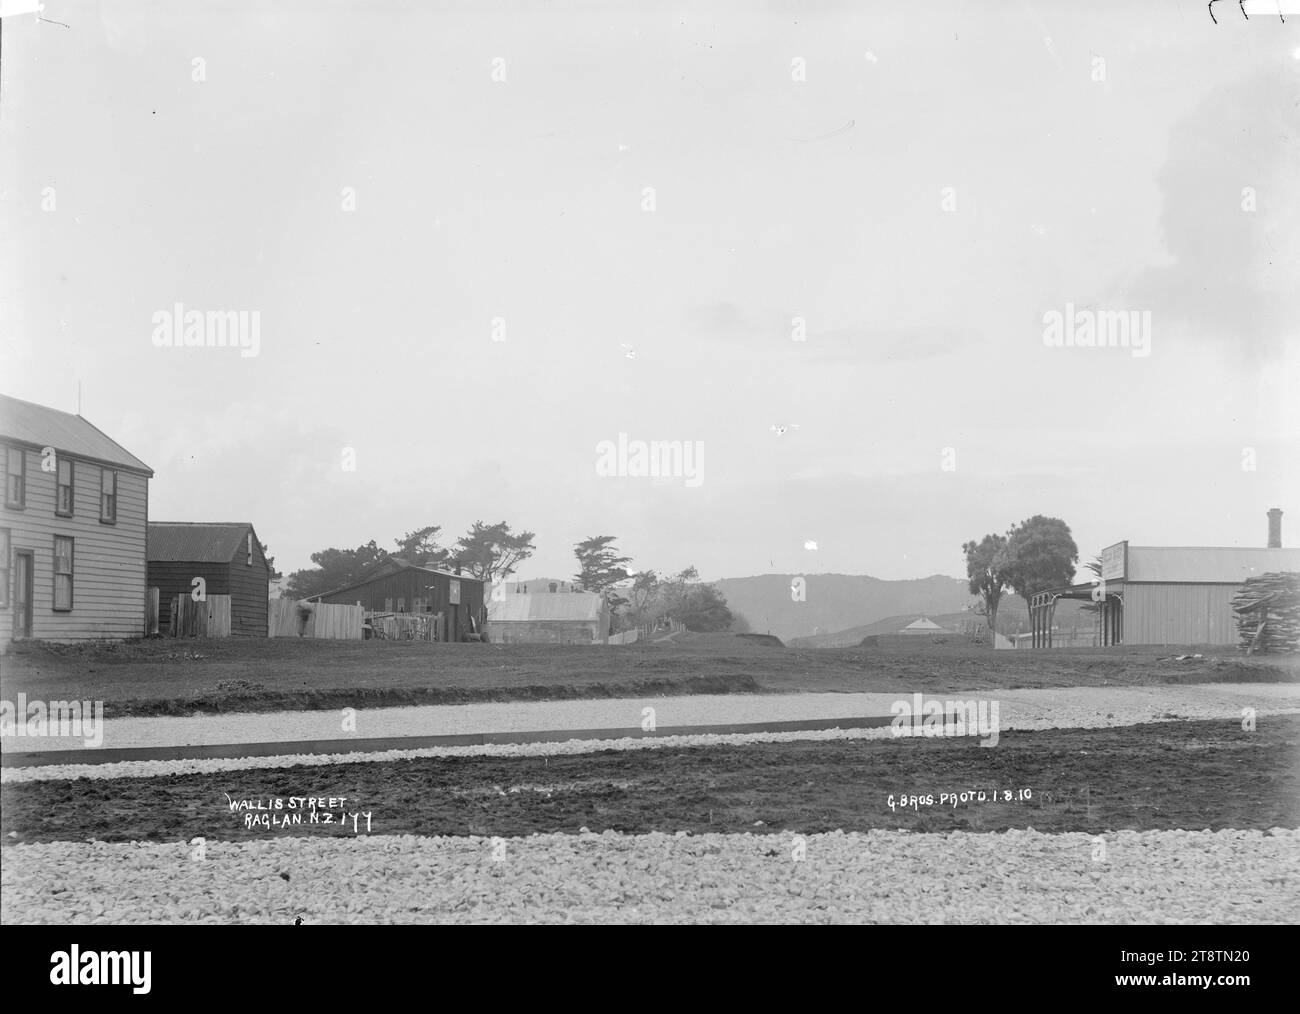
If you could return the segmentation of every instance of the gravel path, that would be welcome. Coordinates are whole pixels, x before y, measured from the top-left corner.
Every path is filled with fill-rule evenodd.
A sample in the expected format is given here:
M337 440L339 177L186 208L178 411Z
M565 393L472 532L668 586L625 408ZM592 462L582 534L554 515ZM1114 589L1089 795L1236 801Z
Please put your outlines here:
M503 732L642 728L644 708L651 707L658 727L885 716L903 695L895 693L818 693L775 695L706 695L677 697L496 703L441 706L357 709L353 728L347 728L340 711L246 713L212 716L108 719L104 723L102 748L273 742ZM954 694L926 694L926 699L997 701L1002 729L1064 728L1108 724L1125 725L1167 719L1240 717L1243 707L1254 707L1260 715L1300 709L1300 684L1216 684L1030 689ZM69 750L85 746L82 738L5 736L4 749L16 751Z
M802 840L793 835L544 834L520 839L386 837L300 838L206 845L204 859L193 859L194 845L59 843L6 846L0 881L0 921L31 923L294 923L449 923L456 922L709 923L1291 923L1300 922L1300 830L1257 831L1123 831L1098 838L1078 833L920 834L892 831L812 835Z

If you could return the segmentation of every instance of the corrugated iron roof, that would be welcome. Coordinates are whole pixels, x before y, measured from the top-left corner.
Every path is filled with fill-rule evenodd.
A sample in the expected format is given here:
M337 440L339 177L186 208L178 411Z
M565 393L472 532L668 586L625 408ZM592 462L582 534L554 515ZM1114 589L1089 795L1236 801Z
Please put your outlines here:
M432 567L417 565L399 557L388 557L363 577L363 582L401 570L417 570L429 573L455 578L459 580L480 581L480 579L466 573L457 573Z
M250 523L185 523L151 522L148 526L147 560L151 562L187 562L228 563L246 544L246 533L253 529Z
M489 601L488 622L533 621L553 621L598 622L601 618L604 602L600 595L589 593L556 593L506 594L502 601Z
M1153 582L1182 583L1240 583L1248 578L1275 571L1300 571L1300 549L1288 548L1220 547L1143 547L1129 545L1126 579L1130 583Z
M49 446L60 452L79 457L90 458L153 475L153 470L106 435L83 417L0 394L0 437L44 447Z
M360 579L344 586L310 596L308 600L316 600L350 591L403 570L412 570L439 575L458 580L482 583L480 579L465 573L460 574L435 568L418 566L404 559L397 557L389 557L364 572Z

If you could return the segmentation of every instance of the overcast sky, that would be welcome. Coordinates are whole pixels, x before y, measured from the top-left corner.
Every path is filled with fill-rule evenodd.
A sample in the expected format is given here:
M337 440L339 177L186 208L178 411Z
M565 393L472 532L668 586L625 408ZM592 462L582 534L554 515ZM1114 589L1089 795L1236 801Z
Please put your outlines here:
M309 565L309 554L440 523L451 541L478 519L536 531L537 554L517 576L571 576L575 541L609 533L640 568L697 566L706 579L771 572L846 572L892 579L964 572L960 544L1039 512L1067 520L1086 559L1108 543L1264 546L1267 508L1284 508L1284 544L1297 545L1300 414L1300 21L1207 15L1205 3L641 4L167 3L46 1L44 14L4 17L0 92L0 391L43 404L82 413L154 469L149 508L153 520L251 520L284 571ZM1150 313L1150 351L1045 345L1045 315L1068 308ZM183 309L260 313L258 351L156 346L155 313ZM597 444L627 439L701 442L698 479L600 475Z

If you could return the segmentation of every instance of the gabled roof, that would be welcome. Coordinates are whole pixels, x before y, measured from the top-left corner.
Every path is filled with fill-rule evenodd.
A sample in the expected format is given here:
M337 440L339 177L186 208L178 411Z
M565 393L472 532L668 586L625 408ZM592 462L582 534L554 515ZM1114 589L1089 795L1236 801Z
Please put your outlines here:
M1286 571L1300 571L1300 549L1287 548L1225 547L1143 547L1130 545L1128 549L1126 581L1130 583L1154 582L1239 584L1248 578L1271 572Z
M42 447L53 447L56 452L94 460L153 475L153 470L106 435L83 417L0 394L0 438Z
M591 593L556 593L519 594L507 593L502 600L488 602L488 622L533 621L548 621L597 622L601 619L604 603L602 596Z
M310 601L350 591L397 572L407 570L447 577L461 581L482 582L471 574L460 574L428 567L418 566L398 557L390 557L364 571L360 579L346 585L307 597Z
M481 580L472 575L463 573L459 574L453 572L432 567L416 565L402 558L389 556L383 561L364 573L360 584L402 570L413 570L450 577L462 580L476 581Z
M939 625L926 618L922 617L909 624L903 629L908 630L928 630L941 631L944 629Z
M252 524L245 522L219 523L151 522L148 526L147 561L152 562L184 562L229 563L237 552L245 552L247 533L253 531Z

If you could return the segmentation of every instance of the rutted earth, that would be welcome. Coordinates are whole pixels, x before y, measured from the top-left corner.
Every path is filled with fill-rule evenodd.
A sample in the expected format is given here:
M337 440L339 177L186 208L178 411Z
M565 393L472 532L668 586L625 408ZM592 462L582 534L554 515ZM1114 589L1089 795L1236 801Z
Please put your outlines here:
M388 836L207 843L203 848L185 844L64 842L10 846L4 851L0 921L94 923L395 923L568 922L581 923L1300 923L1300 830L1264 831L1126 831L1098 836L1014 830L998 834L918 834L901 831L817 834L544 834L511 839Z

